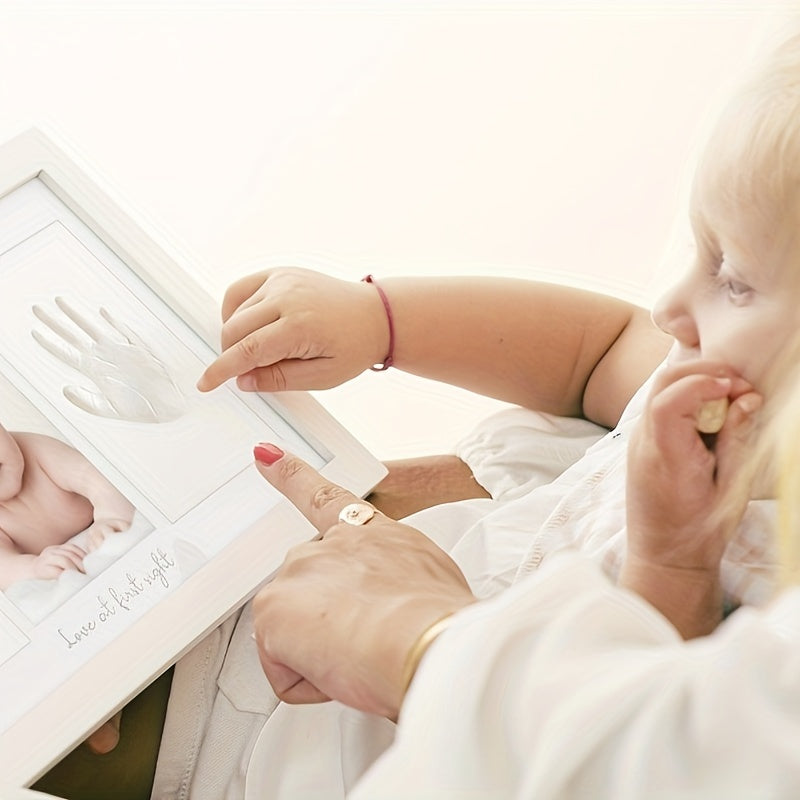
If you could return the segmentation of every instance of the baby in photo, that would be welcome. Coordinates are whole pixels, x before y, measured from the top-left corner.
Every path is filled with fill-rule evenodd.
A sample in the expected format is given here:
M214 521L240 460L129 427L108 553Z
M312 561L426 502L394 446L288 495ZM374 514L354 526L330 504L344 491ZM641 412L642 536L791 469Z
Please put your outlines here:
M107 536L127 530L131 525L135 511L134 506L77 450L54 437L32 432L9 432L0 424L0 589L5 590L16 582L32 579L56 579L66 570L84 571L83 560L87 553L98 548ZM83 531L80 544L70 540Z

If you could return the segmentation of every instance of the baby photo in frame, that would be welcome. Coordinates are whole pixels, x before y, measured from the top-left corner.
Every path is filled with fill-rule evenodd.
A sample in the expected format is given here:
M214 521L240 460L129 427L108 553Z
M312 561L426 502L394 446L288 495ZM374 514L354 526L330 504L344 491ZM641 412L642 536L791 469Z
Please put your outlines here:
M198 375L218 353L218 304L200 289L183 266L50 137L31 130L0 147L0 499L0 771L11 785L29 785L74 745L168 667L199 638L245 602L280 564L289 546L317 535L308 523L258 476L252 465L252 444L265 440L282 443L333 480L364 496L381 478L386 470L306 392L277 397L241 393L231 384L204 396L194 388ZM14 516L13 490L25 489L33 499L26 516ZM16 475L20 486L3 489L3 478ZM60 478L58 464L68 464L69 479ZM14 569L35 562L36 569Z
M4 418L0 423L0 591L32 625L38 622L154 529L152 523L141 515L127 497L77 449L62 439L55 428L1 376L0 389Z

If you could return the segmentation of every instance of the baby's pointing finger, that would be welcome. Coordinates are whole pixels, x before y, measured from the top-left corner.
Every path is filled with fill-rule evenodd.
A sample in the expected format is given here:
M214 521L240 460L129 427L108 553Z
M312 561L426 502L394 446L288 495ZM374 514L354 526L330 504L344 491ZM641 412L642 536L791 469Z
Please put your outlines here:
M197 388L201 391L208 391L219 386L229 379L242 375L260 367L268 366L282 359L283 355L269 352L270 335L264 327L257 329L235 341L232 345L226 348L206 369L197 382Z
M256 446L254 452L257 467L264 478L287 498L312 524L322 534L338 523L339 514L346 505L362 501L356 496L342 487L330 482L305 462L295 456L285 453L275 445L263 443Z

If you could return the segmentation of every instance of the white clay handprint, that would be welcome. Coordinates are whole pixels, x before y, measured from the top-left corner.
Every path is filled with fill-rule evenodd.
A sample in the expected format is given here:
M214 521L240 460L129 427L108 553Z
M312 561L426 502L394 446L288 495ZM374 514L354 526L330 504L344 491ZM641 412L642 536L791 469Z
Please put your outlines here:
M61 297L55 297L56 312L52 312L39 305L32 306L33 314L49 329L44 332L33 330L32 334L37 343L65 364L75 369L92 382L93 387L70 385L63 388L63 395L77 407L93 415L134 422L160 423L178 419L186 410L186 399L164 364L134 332L112 317L106 309L99 308L100 320L92 321L74 309Z

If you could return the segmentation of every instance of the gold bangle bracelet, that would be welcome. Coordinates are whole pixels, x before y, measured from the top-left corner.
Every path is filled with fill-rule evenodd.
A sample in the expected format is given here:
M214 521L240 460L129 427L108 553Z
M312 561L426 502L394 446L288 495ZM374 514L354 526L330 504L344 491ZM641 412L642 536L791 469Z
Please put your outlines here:
M449 625L452 619L453 611L435 621L423 631L409 650L404 663L402 684L404 696L407 691L422 659L426 651L433 642Z

